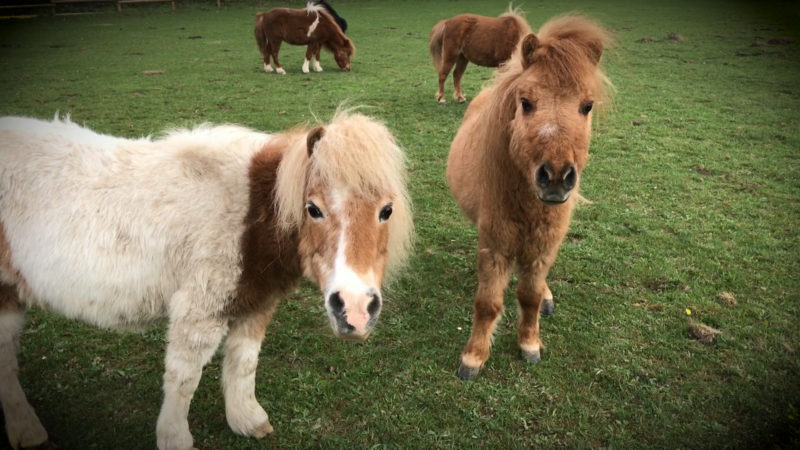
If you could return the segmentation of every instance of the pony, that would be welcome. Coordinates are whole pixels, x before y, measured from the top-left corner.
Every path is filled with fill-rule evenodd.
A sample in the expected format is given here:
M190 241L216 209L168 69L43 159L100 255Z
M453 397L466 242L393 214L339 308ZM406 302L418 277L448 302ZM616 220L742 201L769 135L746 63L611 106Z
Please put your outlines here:
M451 69L453 70L454 98L460 103L467 101L461 89L461 79L470 61L481 66L496 67L510 58L521 37L530 33L530 27L523 17L521 10L509 7L508 11L496 18L488 17L472 14L462 14L440 21L432 28L429 38L429 51L438 75L438 89L436 97L439 104L447 103L444 96L444 84Z
M202 371L223 339L222 381L227 423L235 433L260 438L274 431L255 395L255 377L261 342L279 301L303 276L315 283L323 294L324 307L335 336L365 340L374 328L383 304L381 285L407 261L412 230L410 202L406 187L405 156L384 124L351 111L339 111L327 125L268 134L233 125L205 126L172 131L159 138L129 139L100 134L58 117L51 121L14 117L0 118L0 395L8 437L14 448L48 444L48 435L26 399L18 379L19 336L26 307L36 305L101 327L129 329L168 318L162 405L155 430L159 449L192 449L193 442L186 416Z
M332 16L339 27L343 33L346 33L348 25L346 20L338 14L328 2L324 0L317 0L312 2L314 3L312 4L321 6Z
M323 70L319 62L320 53L322 48L332 52L337 65L344 71L350 71L350 60L356 51L353 44L323 5L310 3L303 9L275 8L267 12L257 13L254 34L264 62L264 70L269 73L275 71L280 74L286 73L279 63L278 55L282 41L295 45L307 45L306 55L302 68L303 73L309 73L309 62L313 59L313 70L319 73ZM270 56L275 64L274 70L270 62Z
M519 308L518 341L523 359L533 364L540 361L542 344L539 335L539 314L552 315L554 303L545 279L566 234L572 211L579 198L580 174L588 160L593 104L603 104L609 82L599 65L604 48L610 43L609 34L592 20L577 14L552 18L535 34L527 34L510 60L497 71L493 80L468 106L461 125L452 142L445 173L451 192L462 210L478 228L478 285L475 297L471 335L461 355L460 378L470 379L477 375L488 357L495 326L503 310L503 295L515 266L518 273L516 297Z

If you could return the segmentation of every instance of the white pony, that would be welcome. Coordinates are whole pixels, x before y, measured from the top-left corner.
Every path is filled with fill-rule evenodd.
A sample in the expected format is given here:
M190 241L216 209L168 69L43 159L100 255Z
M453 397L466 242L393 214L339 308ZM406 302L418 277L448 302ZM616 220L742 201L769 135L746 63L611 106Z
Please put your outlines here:
M17 355L25 307L36 305L101 327L132 328L166 317L169 321L163 385L164 399L156 429L159 449L189 449L194 445L187 418L190 402L205 366L226 334L222 375L227 421L234 432L260 438L273 431L265 411L254 398L255 374L262 338L279 300L303 274L321 288L332 328L337 336L365 339L374 327L382 305L380 290L385 273L399 268L407 257L412 229L409 200L405 186L404 155L385 126L362 115L338 112L329 125L271 135L236 126L205 126L168 133L163 138L131 140L99 134L66 120L43 121L16 117L0 118L0 398L12 447L48 444L48 436L24 394L18 379Z

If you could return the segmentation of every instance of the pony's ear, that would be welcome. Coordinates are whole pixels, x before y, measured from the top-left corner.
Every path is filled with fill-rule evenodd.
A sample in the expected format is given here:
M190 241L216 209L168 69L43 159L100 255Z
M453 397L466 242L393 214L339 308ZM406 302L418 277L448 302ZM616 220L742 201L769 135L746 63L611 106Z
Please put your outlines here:
M311 157L313 153L316 143L323 137L325 130L323 126L317 126L316 128L312 129L309 133L307 137L307 148L308 156Z
M597 41L592 41L587 44L588 52L588 56L591 58L595 65L599 64L604 48L603 42L600 40L595 40Z
M526 69L533 64L534 60L534 53L536 49L539 45L539 40L533 33L529 34L523 39L521 47L522 61L523 68Z

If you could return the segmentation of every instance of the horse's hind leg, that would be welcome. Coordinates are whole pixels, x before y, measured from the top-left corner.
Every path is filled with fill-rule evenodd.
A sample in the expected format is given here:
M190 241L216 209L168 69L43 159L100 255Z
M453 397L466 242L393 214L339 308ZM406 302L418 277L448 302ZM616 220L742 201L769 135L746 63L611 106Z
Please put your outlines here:
M453 72L454 90L454 97L457 102L462 103L466 102L466 98L463 93L461 87L461 80L464 73L468 64L467 58L461 53L457 58Z
M275 64L275 69L277 73L284 75L286 74L285 70L281 66L279 62L278 56L281 45L281 41L276 40L274 41L270 41L270 46L272 59Z
M441 104L446 103L444 92L444 85L448 75L456 61L458 54L451 52L443 52L441 59L440 65L438 68L438 81L437 102Z
M264 49L262 49L262 57L264 64L264 68L265 72L270 73L274 72L274 69L270 63L271 51L272 53L270 41L267 41Z
M492 336L498 320L503 310L503 293L509 281L512 263L508 258L496 252L481 245L479 250L478 263L479 284L474 305L473 325L470 338L461 356L461 365L458 372L460 378L466 380L475 377L484 363L488 359Z
M244 435L260 438L272 433L273 429L269 422L267 414L255 398L255 376L259 354L266 328L272 317L277 301L265 311L235 320L230 324L230 330L225 342L222 379L226 410L226 417L229 425L234 432Z
M540 314L544 316L549 316L554 314L554 302L553 295L546 283L545 284L545 288L540 309Z
M6 432L12 447L33 447L40 446L45 449L48 444L48 435L33 409L28 402L18 379L18 367L17 354L19 347L19 335L23 325L24 311L18 302L16 288L0 283L0 401L5 417Z
M226 323L223 319L210 317L194 309L191 305L201 305L213 303L214 299L191 299L186 291L180 290L170 300L170 322L167 336L168 342L166 353L163 385L164 399L158 420L156 432L159 449L192 449L193 440L188 423L188 413L190 404L201 377L203 367L211 359L227 329Z

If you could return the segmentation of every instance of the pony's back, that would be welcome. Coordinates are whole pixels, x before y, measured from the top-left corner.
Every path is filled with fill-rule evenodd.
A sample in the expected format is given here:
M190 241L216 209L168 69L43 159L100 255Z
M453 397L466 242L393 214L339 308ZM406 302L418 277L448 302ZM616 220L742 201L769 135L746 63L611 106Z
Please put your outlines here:
M163 317L166 299L190 276L186 269L227 272L237 265L238 243L248 202L248 158L267 142L270 136L235 127L204 127L172 133L160 140L116 138L99 134L66 120L43 121L31 119L8 118L0 120L0 222L16 268L31 288L33 297L65 315L102 326L123 327ZM205 259L203 249L214 249L215 261Z

